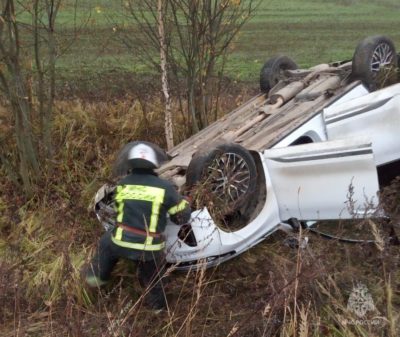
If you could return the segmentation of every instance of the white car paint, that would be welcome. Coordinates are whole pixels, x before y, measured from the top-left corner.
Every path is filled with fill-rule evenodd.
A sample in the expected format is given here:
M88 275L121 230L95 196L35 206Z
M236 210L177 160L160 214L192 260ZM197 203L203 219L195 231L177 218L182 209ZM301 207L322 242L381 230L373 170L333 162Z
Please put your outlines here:
M183 263L180 268L184 269L196 266L199 260L205 261L208 266L215 265L236 256L259 242L274 231L285 226L285 222L291 218L306 221L329 219L345 219L374 214L378 201L377 193L379 188L376 166L400 159L400 84L369 93L362 84L357 86L290 134L272 148L259 153L265 176L267 195L263 209L250 223L240 230L229 233L222 230L216 225L206 209L193 211L191 224L197 243L197 247L190 247L178 238L179 227L173 224L167 225L167 260L173 263L178 262ZM314 143L295 146L288 146L303 135L309 137Z
M400 127L400 83L355 99L348 102L332 106L324 109L324 119L326 127L328 139L347 139L367 135L372 144L376 165L381 165L396 160L400 158L400 141L399 137Z
M274 193L277 199L281 221L293 218L300 220L315 220L349 218L356 216L354 209L359 214L363 214L376 208L377 204L377 198L376 194L379 188L371 145L367 143L365 139L330 141L291 147L267 150L264 153L269 174L273 182ZM350 199L354 200L350 206Z
M193 248L178 238L179 227L171 223L167 227L166 233L167 241L167 261L173 263L180 262L182 269L196 266L199 260L205 260L208 266L220 263L233 257L253 246L278 229L281 223L293 217L303 220L353 218L356 214L350 212L346 205L350 185L354 190L352 197L356 201L354 206L358 214L368 211L363 208L366 200L370 201L368 207L372 208L376 201L376 194L378 187L374 161L370 144L365 144L365 140L323 142L292 147L266 150L261 156L266 180L267 197L262 211L246 227L234 232L227 232L220 229L215 223L206 209L196 211L192 213L191 226L198 245Z
M367 88L362 84L360 82L360 84L344 95L336 100L333 104L330 105L331 107L339 105L343 103L346 103L357 98L367 95L369 92Z

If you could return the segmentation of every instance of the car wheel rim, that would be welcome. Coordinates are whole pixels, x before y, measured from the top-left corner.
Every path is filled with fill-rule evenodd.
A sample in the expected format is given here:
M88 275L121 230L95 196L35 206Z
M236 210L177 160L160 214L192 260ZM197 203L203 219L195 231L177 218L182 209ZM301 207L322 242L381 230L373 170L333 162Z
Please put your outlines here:
M393 51L390 45L386 43L380 43L375 49L372 56L371 65L371 69L372 73L376 75L382 68L385 68L389 66L393 63Z
M235 153L223 153L222 155L214 159L208 167L208 171L209 175L211 188L214 195L225 203L230 204L235 203L243 197L249 189L250 183L250 170L248 165L244 158Z

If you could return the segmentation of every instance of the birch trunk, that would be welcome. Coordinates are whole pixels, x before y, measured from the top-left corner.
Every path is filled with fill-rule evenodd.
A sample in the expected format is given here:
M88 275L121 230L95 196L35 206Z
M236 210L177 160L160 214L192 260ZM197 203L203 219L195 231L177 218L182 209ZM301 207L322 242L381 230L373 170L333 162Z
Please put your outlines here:
M163 4L164 0L158 0L158 28L160 47L160 61L161 71L162 89L164 97L165 103L165 133L166 137L167 149L170 150L174 145L173 135L172 120L172 115L171 100L169 86L167 69L166 44L164 25L164 21L165 5Z

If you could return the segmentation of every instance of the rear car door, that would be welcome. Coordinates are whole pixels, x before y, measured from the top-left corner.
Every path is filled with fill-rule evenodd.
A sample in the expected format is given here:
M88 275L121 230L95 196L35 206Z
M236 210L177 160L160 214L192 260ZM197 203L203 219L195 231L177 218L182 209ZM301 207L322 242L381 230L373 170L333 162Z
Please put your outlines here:
M375 158L376 165L380 165L392 162L400 159L400 84L394 85L344 103L326 108L323 113L326 127L327 136L328 140L345 139L353 138L363 136L367 137L371 143Z
M270 149L265 151L263 155L268 175L272 185L273 193L279 207L280 219L284 221L294 217L300 220L313 220L349 218L362 216L375 212L378 201L377 192L379 187L371 144L362 139L343 140L315 143L283 148Z

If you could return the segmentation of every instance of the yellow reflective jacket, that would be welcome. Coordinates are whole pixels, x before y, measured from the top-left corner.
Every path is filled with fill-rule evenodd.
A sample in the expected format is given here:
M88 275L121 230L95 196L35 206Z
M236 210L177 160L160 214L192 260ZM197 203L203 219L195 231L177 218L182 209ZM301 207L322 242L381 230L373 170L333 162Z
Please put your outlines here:
M179 195L171 183L158 177L152 170L134 169L132 173L121 180L117 185L115 200L117 211L117 223L119 224L113 232L112 241L119 246L138 250L151 251L158 251L163 249L165 245L164 239L160 234L164 232L167 222L167 214L169 214L172 220L178 224L183 224L188 222L190 218L190 208L188 202Z

